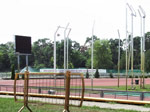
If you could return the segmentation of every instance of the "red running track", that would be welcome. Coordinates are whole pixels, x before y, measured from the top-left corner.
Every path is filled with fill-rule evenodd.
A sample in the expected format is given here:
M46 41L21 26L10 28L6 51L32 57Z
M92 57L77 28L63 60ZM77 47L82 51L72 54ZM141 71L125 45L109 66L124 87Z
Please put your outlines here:
M93 85L96 86L117 86L118 82L118 79L116 78L101 78L97 79L93 79ZM0 85L14 85L14 81L12 80L0 80ZM91 79L84 79L85 85L86 86L91 86ZM120 78L120 85L126 85L126 79L124 78ZM150 84L150 78L146 78L145 80L145 84ZM128 81L128 85L131 85L131 80L129 77ZM39 82L44 83L45 79L40 79L41 81ZM62 80L64 80L63 78Z

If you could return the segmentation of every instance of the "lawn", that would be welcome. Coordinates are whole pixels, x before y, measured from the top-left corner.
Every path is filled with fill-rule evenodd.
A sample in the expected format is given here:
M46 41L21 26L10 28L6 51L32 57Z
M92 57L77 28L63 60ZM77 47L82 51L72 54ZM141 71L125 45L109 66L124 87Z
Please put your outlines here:
M16 112L24 105L21 103L16 103L15 104L14 99L10 98L0 98L0 112ZM126 110L120 109L122 110L105 109L97 107L96 106L92 107L82 106L81 108L75 107L70 107L70 112L139 112L137 111ZM63 106L56 105L44 104L36 105L38 104L29 104L29 106L32 110L34 112L62 112L63 110ZM25 109L21 112L29 112L27 111L29 110Z
M150 90L150 85L147 84L147 86L146 84L144 89L140 88L140 85L134 85L135 89L131 89L131 86L128 86L127 89L128 87L128 91L136 91L145 92L149 92ZM106 89L111 89L115 90L126 91L126 87L127 86L118 86L120 87L114 86L94 86L93 88L97 89L95 88L99 89L97 88ZM84 88L91 88L91 86L87 86Z

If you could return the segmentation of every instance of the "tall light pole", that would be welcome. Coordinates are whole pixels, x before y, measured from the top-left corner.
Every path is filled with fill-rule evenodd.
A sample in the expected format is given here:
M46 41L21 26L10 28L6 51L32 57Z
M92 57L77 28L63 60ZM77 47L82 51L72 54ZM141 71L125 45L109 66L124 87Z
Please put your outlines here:
M120 76L120 33L118 29L118 31L119 42L118 47L118 86L119 88Z
M69 22L65 28L64 33L64 74L66 71L66 31L68 28L69 24Z
M145 78L144 80L145 74L144 75L145 69L145 20L146 16L145 12L141 6L139 6L139 10L138 11L141 19L140 20L141 26L140 24L141 29L140 27L141 31L141 68L143 79L143 87L144 89Z
M128 50L129 46L128 37L128 12L127 3L126 6L126 92L128 89L128 62L129 64L128 59Z
M64 66L64 73L66 71L66 37L67 37L67 40L68 40L69 37L69 34L70 34L71 28L68 28L69 25L69 22L66 27L61 27L61 26L58 26L54 34L54 51L53 52L54 52L54 73L56 72L56 37L61 35L58 34L58 31L59 29L64 29L64 64L65 66ZM67 36L66 36L66 30L68 30L69 29L69 32L67 33ZM68 41L67 41L67 45L68 45ZM67 50L67 54L68 54L68 50ZM67 61L67 63L69 62ZM67 48L67 49L69 49Z
M60 35L57 35L58 29L59 31L60 26L58 26L54 34L54 73L56 73L56 36L58 36Z
M68 42L70 31L71 33L71 28L69 28L69 31L67 37L67 70L68 68L69 58L68 54L69 56L69 50L68 52L69 47L68 49L69 45L68 47L69 42Z
M128 85L127 87L128 83L127 84L128 80L128 33L127 35L128 29L128 24L127 15L128 11L127 10L127 5L126 7L126 92L128 89Z
M91 73L92 77L91 80L91 84L93 90L93 80L94 76L93 71L93 42L94 44L93 40L94 32L95 21L93 22L92 33L92 42L91 55L91 71L92 69Z
M134 62L133 53L133 43L134 45L133 40L133 17L135 16L136 18L136 13L132 6L127 3L127 5L131 12L131 68L132 78L131 83L132 87L131 87L133 90L133 76L134 78L133 69L133 65L134 67L133 60Z

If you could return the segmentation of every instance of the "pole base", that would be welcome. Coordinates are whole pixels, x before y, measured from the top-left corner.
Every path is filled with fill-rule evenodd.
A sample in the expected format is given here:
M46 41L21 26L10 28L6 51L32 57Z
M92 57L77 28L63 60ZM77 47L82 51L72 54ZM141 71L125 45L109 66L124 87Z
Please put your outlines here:
M71 112L68 110L64 109L63 112Z

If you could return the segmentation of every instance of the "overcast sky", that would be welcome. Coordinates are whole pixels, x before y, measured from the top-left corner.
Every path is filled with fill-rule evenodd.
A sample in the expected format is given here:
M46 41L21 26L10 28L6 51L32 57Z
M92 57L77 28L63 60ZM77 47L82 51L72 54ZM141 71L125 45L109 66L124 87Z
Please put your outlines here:
M139 15L137 11L139 5L141 5L147 14L146 19L146 32L150 30L150 0L0 0L0 43L5 43L8 41L13 41L13 35L26 35L32 37L32 42L36 41L39 38L48 38L53 40L55 31L59 25L65 27L69 22L70 24L69 26L72 30L70 34L70 38L82 44L85 42L86 38L92 36L92 29L93 23L95 20L94 35L95 35L102 39L113 38L118 38L117 30L120 30L121 39L125 38L125 17L126 1L133 6L137 13L137 17L134 20L134 36L140 35L140 19ZM131 23L131 19L129 9L128 11L128 29L130 32ZM63 37L61 30L60 32L61 37Z

